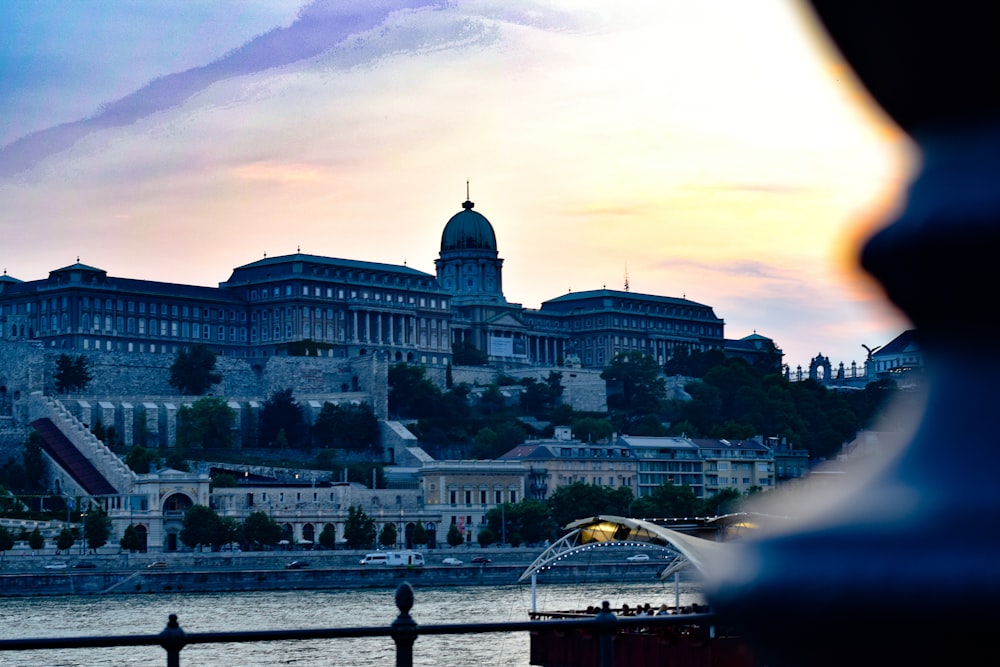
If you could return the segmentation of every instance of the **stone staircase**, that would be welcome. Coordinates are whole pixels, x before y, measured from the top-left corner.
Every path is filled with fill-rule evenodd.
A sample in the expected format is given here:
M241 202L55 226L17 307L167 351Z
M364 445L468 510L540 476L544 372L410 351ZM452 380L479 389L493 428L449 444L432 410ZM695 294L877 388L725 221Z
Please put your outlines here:
M41 433L46 440L48 454L57 463L80 485L82 491L90 495L128 494L138 477L129 467L59 402L39 392L33 392L29 400L29 416L32 426Z

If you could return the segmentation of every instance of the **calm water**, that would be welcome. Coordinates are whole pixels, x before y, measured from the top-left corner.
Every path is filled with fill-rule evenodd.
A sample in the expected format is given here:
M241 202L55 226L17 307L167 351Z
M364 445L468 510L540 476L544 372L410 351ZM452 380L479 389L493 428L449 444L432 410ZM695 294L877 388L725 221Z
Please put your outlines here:
M0 599L0 638L159 633L163 630L169 614L177 613L181 627L190 632L389 625L396 616L393 589L339 591L300 591L208 594L176 594ZM190 646L181 651L181 664L217 667L308 665L392 666L396 657L393 641L387 638ZM418 623L431 624L461 622L526 621L531 607L531 585L519 586L415 589L416 602L411 614ZM414 647L415 665L446 667L529 666L529 636L525 633L420 637ZM673 583L619 583L538 584L536 599L538 610L578 609L607 600L613 605L674 603ZM164 650L145 647L0 653L0 666L133 666L150 667L167 664ZM703 601L695 584L681 582L681 605Z

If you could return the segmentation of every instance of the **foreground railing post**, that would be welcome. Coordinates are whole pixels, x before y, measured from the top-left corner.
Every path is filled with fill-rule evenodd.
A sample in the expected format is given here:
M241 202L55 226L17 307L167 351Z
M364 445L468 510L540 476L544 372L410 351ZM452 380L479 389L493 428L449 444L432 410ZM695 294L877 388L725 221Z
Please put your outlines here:
M396 619L392 624L392 637L396 645L396 667L413 667L413 646L418 635L416 622L412 618L409 613L414 603L414 592L409 582L403 582L396 591L395 600L396 605L400 612Z
M599 639L599 663L600 667L614 667L614 642L618 624L616 615L610 609L609 601L603 601L601 611L595 616L595 620L598 625Z
M166 628L160 633L160 645L167 651L167 667L179 667L180 663L180 652L186 644L185 633L180 627L177 618L177 614L170 614Z

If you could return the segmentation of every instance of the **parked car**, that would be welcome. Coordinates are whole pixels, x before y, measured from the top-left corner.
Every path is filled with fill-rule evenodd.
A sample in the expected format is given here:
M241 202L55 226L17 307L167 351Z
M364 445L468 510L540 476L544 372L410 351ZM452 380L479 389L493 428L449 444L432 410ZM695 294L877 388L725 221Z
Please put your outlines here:
M484 556L476 556L471 559L471 563L476 564L488 564L492 562L491 559Z
M447 557L442 560L442 565L457 566L463 565L463 561L457 558L451 557Z
M68 567L67 563L61 562L57 562L55 563L50 563L44 566L46 570L47 569L52 570L61 569L65 569Z
M97 567L94 563L86 561L82 561L80 562L74 563L71 567L75 569L93 569Z
M162 569L168 567L168 563L164 561L155 561L146 565L147 569Z
M649 561L650 559L648 554L639 553L628 557L627 560L631 562Z
M301 560L297 560L291 562L286 565L286 569L303 569L309 567L309 563Z

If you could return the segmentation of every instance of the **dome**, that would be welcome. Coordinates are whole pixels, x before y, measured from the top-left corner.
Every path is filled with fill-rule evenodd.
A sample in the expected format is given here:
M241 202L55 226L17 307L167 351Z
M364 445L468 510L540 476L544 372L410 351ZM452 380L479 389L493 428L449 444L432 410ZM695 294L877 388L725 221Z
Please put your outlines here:
M467 200L462 204L463 210L452 217L445 226L442 236L440 251L443 253L452 250L480 249L493 251L497 251L496 238L492 225L483 215L472 210L474 206L473 202Z

